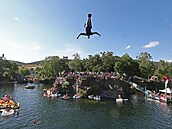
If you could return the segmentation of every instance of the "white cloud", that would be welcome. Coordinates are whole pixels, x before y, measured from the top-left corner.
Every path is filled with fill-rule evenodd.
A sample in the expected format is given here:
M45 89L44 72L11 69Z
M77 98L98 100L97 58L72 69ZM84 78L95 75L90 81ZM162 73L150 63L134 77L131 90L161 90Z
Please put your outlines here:
M18 17L14 17L14 20L19 21L19 18Z
M3 54L5 54L5 57L9 60L13 60L20 61L25 63L34 62L32 61L37 61L45 59L45 57L50 56L58 56L61 58L64 56L68 56L69 59L73 59L75 57L71 56L75 53L78 53L82 59L88 56L89 54L84 51L82 47L77 44L73 43L69 43L59 44L58 47L55 47L51 45L46 46L46 47L41 45L41 44L37 42L33 42L27 43L22 42L6 41L1 41L0 39L0 55Z
M128 45L125 49L129 49L131 46L132 45Z
M172 63L172 59L159 59L161 60L156 60L158 61L163 60L163 61Z
M0 41L0 52L1 52L0 54L5 54L5 57L9 60L14 60L24 62L26 63L36 61L43 59L44 59L45 56L42 51L37 51L40 50L42 48L41 45L40 46L37 42L29 43L23 43L11 41Z
M68 56L69 59L73 59L75 57L71 56L76 53L78 53L79 54L81 58L84 58L89 55L83 50L83 48L78 45L77 45L73 43L64 43L64 45L62 46L56 47L55 49L51 50L50 55L54 56L55 55L59 56L61 58L64 56Z
M160 43L158 41L155 41L151 42L143 46L143 48L150 48L158 46Z
M172 64L172 60L166 60L164 61L171 62Z
M34 42L31 44L32 48L32 49L36 50L40 50L41 49L41 45L39 43L35 42Z
M8 52L15 50L19 51L23 49L25 47L23 45L16 42L10 41L0 41L1 46L0 49L1 51L5 50L6 51L10 51Z

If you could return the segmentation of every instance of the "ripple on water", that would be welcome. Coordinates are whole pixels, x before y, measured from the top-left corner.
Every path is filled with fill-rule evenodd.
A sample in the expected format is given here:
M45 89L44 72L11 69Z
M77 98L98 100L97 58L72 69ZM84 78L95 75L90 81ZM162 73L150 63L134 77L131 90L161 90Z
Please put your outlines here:
M0 92L1 96L4 92L7 92L14 96L15 99L21 103L21 107L19 110L19 116L13 116L6 118L0 118L0 127L4 129L5 128L22 128L20 129L29 128L44 128L75 129L121 129L136 129L140 128L151 129L157 128L159 129L168 128L172 127L171 117L172 118L171 106L165 106L152 102L145 102L144 97L134 96L129 103L125 103L121 105L117 105L114 101L110 100L98 101L99 102L83 99L76 101L72 99L66 101L59 98L48 98L43 96L43 90L46 86L39 87L39 86L32 90L26 90L22 84L13 88L9 88L5 87L5 88L0 87ZM33 120L37 120L35 124L33 124Z

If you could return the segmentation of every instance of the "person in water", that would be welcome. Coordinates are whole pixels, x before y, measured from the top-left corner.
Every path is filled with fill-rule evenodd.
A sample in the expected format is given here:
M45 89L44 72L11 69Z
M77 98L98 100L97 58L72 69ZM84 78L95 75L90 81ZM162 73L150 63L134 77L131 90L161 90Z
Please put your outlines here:
M92 14L88 14L88 19L85 25L84 25L86 32L87 33L81 33L77 36L77 40L81 35L86 36L88 36L88 40L89 39L91 35L98 34L96 35L102 36L97 32L91 32L92 27L91 18Z

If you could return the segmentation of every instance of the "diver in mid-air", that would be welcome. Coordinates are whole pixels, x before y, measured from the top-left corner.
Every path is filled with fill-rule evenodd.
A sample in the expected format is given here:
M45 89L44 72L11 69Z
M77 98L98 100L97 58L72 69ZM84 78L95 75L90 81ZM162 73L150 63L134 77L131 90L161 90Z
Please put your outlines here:
M91 18L92 14L88 14L88 19L85 25L84 25L86 32L87 33L81 33L77 36L77 40L81 35L86 36L88 36L88 40L89 39L91 35L98 34L96 35L102 36L97 32L91 32L92 27Z

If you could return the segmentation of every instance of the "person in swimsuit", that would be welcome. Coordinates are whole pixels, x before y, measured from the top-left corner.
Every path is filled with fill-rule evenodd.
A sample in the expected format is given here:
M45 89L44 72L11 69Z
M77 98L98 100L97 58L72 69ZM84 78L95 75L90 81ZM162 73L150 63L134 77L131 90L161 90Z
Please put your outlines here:
M88 14L88 19L85 25L84 25L86 32L85 33L81 33L77 36L77 40L81 35L85 36L89 37L87 38L89 39L91 35L98 34L96 35L102 36L97 32L93 32L91 31L92 27L91 18L92 14Z

